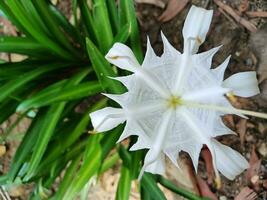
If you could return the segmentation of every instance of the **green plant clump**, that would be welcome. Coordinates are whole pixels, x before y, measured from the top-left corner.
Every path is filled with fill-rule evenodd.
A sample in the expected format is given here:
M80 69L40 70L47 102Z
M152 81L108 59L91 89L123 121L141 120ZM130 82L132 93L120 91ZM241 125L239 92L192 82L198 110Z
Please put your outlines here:
M75 199L77 195L86 198L89 182L121 160L120 178L115 199L124 200L129 198L131 186L136 179L141 168L144 151L129 152L127 145L116 144L122 130L122 126L105 134L87 134L92 128L90 122L89 113L112 103L105 98L98 94L102 92L121 93L126 89L117 82L108 78L125 73L113 67L103 57L115 42L127 43L133 50L140 62L143 58L133 0L122 0L118 3L114 0L72 0L72 22L65 17L56 6L47 0L0 0L0 9L16 28L19 36L0 36L0 51L25 55L25 60L18 62L0 62L0 123L4 123L12 114L17 113L18 117L12 126L1 137L1 143L5 143L13 128L24 118L31 118L31 124L25 133L12 161L11 167L8 173L0 177L0 182L3 187L14 184L21 184L34 183L34 189L29 199L43 199L70 200ZM145 173L139 185L139 189L142 199L151 199L160 200L166 198L158 186L160 184L174 192L190 199L202 199L188 192L178 188L165 178ZM56 177L61 177L55 192L51 192L55 185ZM129 141L129 147L137 139L133 137Z

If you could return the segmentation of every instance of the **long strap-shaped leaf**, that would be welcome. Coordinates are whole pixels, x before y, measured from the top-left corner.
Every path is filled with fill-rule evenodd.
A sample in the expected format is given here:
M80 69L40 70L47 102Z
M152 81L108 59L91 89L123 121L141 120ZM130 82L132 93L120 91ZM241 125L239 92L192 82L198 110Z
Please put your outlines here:
M62 48L45 34L43 31L38 28L33 25L35 24L32 24L31 19L27 15L24 10L22 4L17 0L9 0L8 3L8 4L11 9L13 14L20 23L27 31L34 38L39 42L61 57L68 60L73 60L73 56L69 52Z
M49 53L51 58L51 55L49 51L49 50L39 43L32 39L31 39L24 37L16 37L2 36L4 37L0 37L0 51L2 52L15 53L27 55L40 58L49 58Z
M79 58L80 56L78 52L73 47L70 43L70 42L64 34L66 34L60 30L60 28L56 22L57 21L54 17L53 13L50 11L49 6L47 2L43 0L31 0L31 1L34 5L42 19L51 32L52 35L54 35L54 39L56 39L62 45L70 51L76 56Z
M20 88L21 87L28 82L45 73L49 71L55 70L61 68L68 66L70 65L68 64L47 64L49 65L44 65L37 68L31 71L21 75L21 76L16 79L10 81L0 87L0 102L13 92Z

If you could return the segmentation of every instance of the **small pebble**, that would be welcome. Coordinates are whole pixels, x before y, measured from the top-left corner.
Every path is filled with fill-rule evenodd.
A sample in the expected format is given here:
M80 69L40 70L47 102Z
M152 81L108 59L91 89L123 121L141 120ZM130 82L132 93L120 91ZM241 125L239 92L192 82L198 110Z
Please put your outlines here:
M266 143L262 143L258 149L258 151L263 157L267 157L267 147Z
M260 177L258 175L254 175L251 179L251 183L254 184L255 184L259 181Z
M4 145L0 145L0 157L2 157L6 152L6 146Z
M219 200L227 200L227 197L225 196L221 196L220 195Z

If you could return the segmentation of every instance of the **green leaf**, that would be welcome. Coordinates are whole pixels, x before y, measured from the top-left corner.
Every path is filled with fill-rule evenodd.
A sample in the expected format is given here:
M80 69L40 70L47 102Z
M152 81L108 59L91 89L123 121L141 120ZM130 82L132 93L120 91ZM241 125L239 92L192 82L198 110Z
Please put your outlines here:
M107 53L107 52L111 46L112 45L113 37L112 31L109 19L107 8L105 0L93 0L93 18L95 26L95 30L97 33L97 35L99 47L102 53Z
M161 185L177 194L181 195L181 196L191 200L203 200L208 198L203 198L196 195L183 189L179 188L177 188L177 186L173 184L173 183L162 176L158 176L158 181Z
M79 53L77 52L71 44L70 42L65 35L65 33L60 30L60 28L56 22L57 22L57 20L54 16L54 15L49 8L47 1L43 0L31 0L36 9L49 30L54 37L54 40L57 40L60 44L66 48L73 54L78 58L80 57Z
M17 37L3 36L1 37L0 38L0 51L2 52L15 53L27 55L35 57L45 58L49 58L49 56L52 57L47 49L48 48L45 48L39 43L32 39L27 38L23 37Z
M101 137L101 135L97 134L99 135L91 135L89 138L87 146L87 150L85 152L83 164L80 169L77 173L75 178L74 178L70 184L68 189L64 195L62 199L67 200L72 200L78 192L80 192L83 187L98 170L100 166L101 162L101 147L99 141Z
M18 172L26 158L29 156L36 141L38 137L39 131L45 118L45 116L44 114L46 109L44 109L39 111L31 124L20 145L17 150L15 155L13 158L12 162L12 166L8 174L9 180L12 181L14 180Z
M158 186L155 180L151 174L145 172L141 180L141 187L145 188L147 191L148 192L150 193L153 198L153 199L158 200L167 200L165 196Z
M132 0L120 0L119 9L120 7L120 27L123 27L126 23L130 23L131 30L130 41L133 51L139 62L141 62L143 59L143 55L141 47L139 29L138 31L138 26L136 17L134 5L134 1Z
M125 43L128 39L131 34L131 25L132 24L129 23L125 24L115 37L113 41L113 43L119 42L121 43Z
M9 95L24 85L28 82L49 71L56 70L56 69L68 66L69 65L63 64L48 64L50 65L45 65L38 67L38 68L31 71L23 74L19 77L16 79L10 81L0 87L0 102Z
M62 89L57 88L53 88L49 91L43 92L39 95L38 94L29 99L24 101L17 107L17 111L21 112L22 111L27 110L30 108L37 108L55 103L60 102L66 101L70 101L84 97L90 96L96 94L97 94L102 91L102 87L98 82L94 81L89 81L77 85L73 85Z
M60 118L61 113L62 113L65 106L65 103L59 103L61 104L56 104L51 106L47 112L45 118L43 122L36 142L35 143L34 150L31 159L29 163L29 167L27 171L27 175L24 178L25 181L27 181L31 178L32 178L35 173L35 171L39 164L46 149L46 147L57 125Z
M74 178L80 163L81 157L81 155L79 156L73 160L72 161L70 165L67 169L64 177L60 184L55 196L54 197L55 200L58 199L62 199L72 180Z
M32 37L55 53L59 56L67 60L73 60L73 55L71 54L67 51L62 48L45 34L39 27L34 26L34 24L31 19L23 8L22 4L17 0L9 0L8 3L12 11L12 12L16 18L25 29L28 33L30 33Z
M129 199L130 192L131 186L131 176L130 169L124 166L122 166L120 173L120 177L117 189L116 196L116 200L124 200Z
M96 73L99 80L104 87L106 86L109 88L106 90L116 93L121 93L125 90L121 84L107 77L114 77L117 75L116 74L111 67L109 63L108 63L100 52L97 48L88 37L86 40L86 42L88 55L92 63L94 70Z
M119 30L119 20L118 11L115 0L106 0L106 4L109 12L108 12L109 14L110 22L113 29L114 30L113 33L117 33Z

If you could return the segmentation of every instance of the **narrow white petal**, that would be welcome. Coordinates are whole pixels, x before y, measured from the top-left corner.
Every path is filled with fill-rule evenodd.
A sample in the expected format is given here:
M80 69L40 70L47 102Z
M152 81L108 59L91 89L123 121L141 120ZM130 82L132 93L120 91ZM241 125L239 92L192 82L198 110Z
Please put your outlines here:
M125 121L126 120L123 113L123 110L118 108L107 107L102 109L101 109L91 113L90 114L91 121L95 131L100 132L104 132L110 130L114 128Z
M131 90L131 89L133 86L134 81L133 79L135 78L135 74L130 74L132 75L117 77L109 77L109 78L119 81L129 90Z
M212 68L211 67L213 57L218 51L222 46L223 45L216 47L211 49L211 50L203 52L204 53L195 54L194 53L193 58L195 66L196 67L202 67L208 69Z
M168 62L168 60L172 62L176 60L181 54L180 52L173 47L165 36L161 30L161 35L163 43L164 51L161 57L166 62Z
M130 151L134 151L142 149L147 149L151 148L151 144L150 142L151 140L149 138L144 135L139 135L137 141L130 149Z
M190 38L194 38L196 40L191 40L191 50L192 54L197 52L200 45L204 42L211 23L213 12L212 10L208 10L201 8L197 7L193 5L190 9L185 21L183 30L183 34L184 40L185 42L189 40Z
M161 63L160 59L155 53L151 45L149 38L147 36L147 48L144 60L142 64L142 67L149 68L155 67L156 66L160 64Z
M248 97L253 96L260 93L258 86L258 80L257 82L256 72L252 71L254 72L248 71L250 72L241 72L233 75L228 78L223 82L223 86L230 89L234 92L235 95L243 97Z
M224 78L224 74L227 67L229 63L231 56L228 56L225 60L224 62L214 69L212 69L212 72L220 84L221 83L222 83Z
M222 96L226 93L230 91L228 88L224 88L219 86L214 86L212 87L208 87L201 90L190 92L187 93L182 96L182 100L187 101L197 101L195 102L203 101L208 102L213 100L214 102L214 98Z
M247 161L241 154L229 147L220 143L214 139L212 140L212 144L215 150L216 158L216 165L219 171L225 176L229 179L232 180L238 175L243 172L243 171L249 167L249 165Z
M178 168L180 168L178 164L178 160L179 152L177 148L177 147L170 148L166 147L168 148L164 150L164 152L174 165Z
M123 69L133 72L135 72L138 67L140 66L134 54L131 49L127 46L121 43L115 43L111 49L109 51L105 57L108 61L114 65L115 65L120 68Z
M161 153L155 161L147 165L145 169L146 172L151 172L149 173L164 175L165 171L165 157L163 153ZM146 164L146 160L145 158L144 167ZM148 156L149 156L148 152L147 155ZM151 151L150 149L149 151Z
M129 100L129 97L128 93L130 92L125 92L127 93L119 94L111 94L103 93L101 94L111 99L116 102L121 106L123 107L124 106L128 104Z

